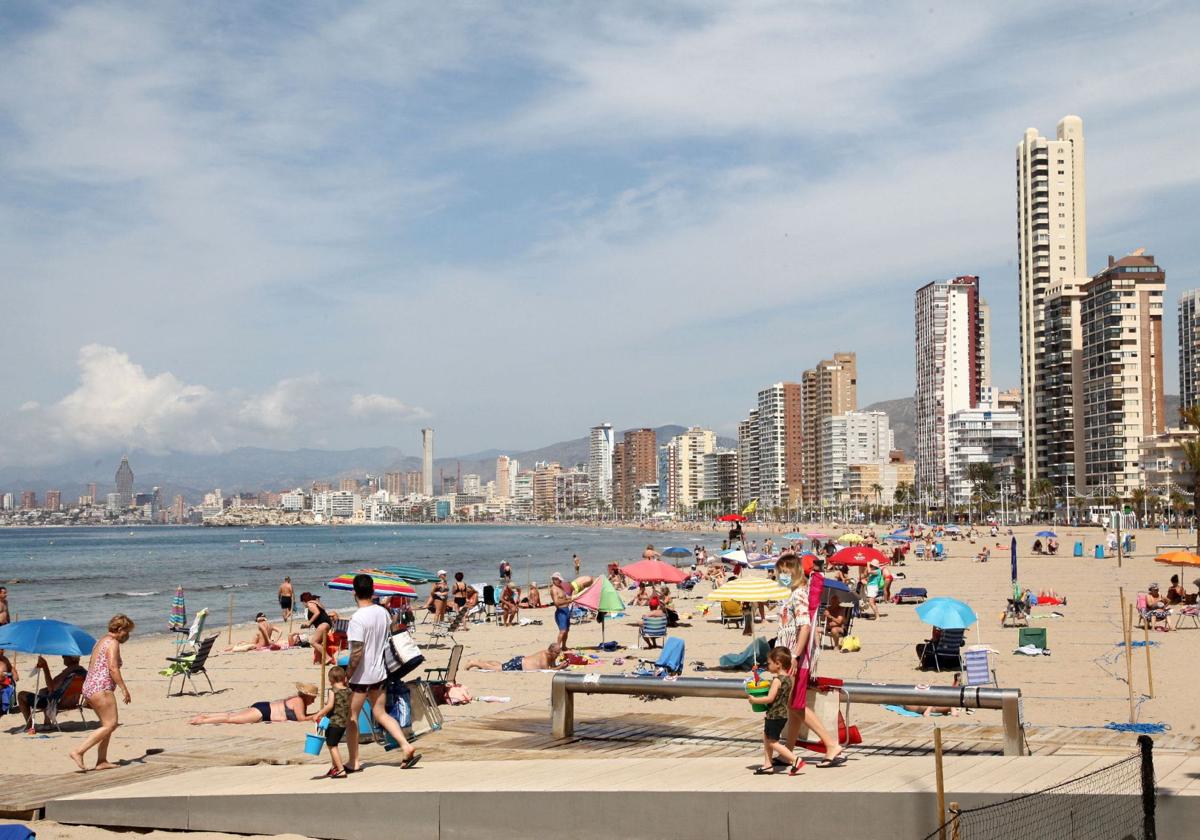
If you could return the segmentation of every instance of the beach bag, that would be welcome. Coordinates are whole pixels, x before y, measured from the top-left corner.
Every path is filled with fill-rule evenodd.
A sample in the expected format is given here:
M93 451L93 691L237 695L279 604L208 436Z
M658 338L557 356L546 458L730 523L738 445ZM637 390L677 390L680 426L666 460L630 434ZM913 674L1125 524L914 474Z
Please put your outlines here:
M856 636L851 635L843 638L841 642L841 650L848 652L856 652L861 650L861 640Z
M404 631L391 636L388 644L384 646L383 656L385 668L389 674L399 673L409 661L422 656L420 649L409 631Z
M410 690L407 684L393 681L389 683L387 692L388 712L398 723L401 727L406 729L412 727L412 711Z

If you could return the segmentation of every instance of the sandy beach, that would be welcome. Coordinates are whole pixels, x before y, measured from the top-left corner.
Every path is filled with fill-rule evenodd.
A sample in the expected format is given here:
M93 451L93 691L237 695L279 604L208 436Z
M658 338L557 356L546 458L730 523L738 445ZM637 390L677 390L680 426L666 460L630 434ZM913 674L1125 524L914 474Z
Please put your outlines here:
M914 585L970 603L981 618L967 638L993 647L999 685L1022 689L1027 724L1095 728L1129 719L1119 608L1119 587L1131 600L1153 580L1165 590L1171 574L1178 572L1192 592L1197 572L1153 563L1156 545L1177 543L1175 532L1138 531L1136 553L1118 569L1116 557L1092 558L1093 545L1103 538L1100 528L1058 529L1061 548L1057 557L1035 556L1031 549L1035 527L1016 527L1021 584L1035 590L1052 588L1068 596L1068 606L1036 608L1031 624L1048 628L1049 657L1014 656L1018 630L999 626L1011 580L1007 538L944 541L949 556L941 562L908 559L892 589ZM124 647L125 672L134 703L121 709L122 725L114 740L114 759L135 760L153 751L172 752L198 749L219 736L241 735L295 745L294 760L303 762L302 741L308 725L298 723L191 727L187 720L197 713L243 708L254 702L288 696L295 682L319 680L309 649L221 654L208 667L217 693L166 697L166 679L157 674L175 647L170 636L141 634ZM903 684L949 684L951 675L917 671L913 646L930 635L911 606L887 605L879 621L857 620L853 630L863 643L857 653L823 652L818 670L822 676ZM1154 697L1149 699L1145 652L1136 648L1133 665L1137 721L1166 723L1173 734L1199 736L1200 713L1196 711L1194 663L1200 631L1152 632ZM455 722L471 717L545 714L548 728L550 674L463 671L458 679L476 697L492 695L508 701L443 708L445 729L427 736L427 744L455 737ZM22 735L19 716L5 717L0 732L10 765L31 774L53 776L74 771L67 752L82 739L77 713L63 715L65 732L44 731L37 736ZM524 610L521 615L543 623L508 628L476 623L456 637L466 648L464 659L502 660L544 648L555 636L551 610ZM685 673L696 673L696 661L715 666L720 655L742 649L748 640L738 631L701 614L708 585L701 583L693 594L681 594L677 607L686 626L674 632L687 642ZM600 657L600 664L578 669L616 674L633 666L636 623L644 608L629 608L626 618L608 621L606 637L628 646L612 654L591 650L600 640L601 629L595 622L571 628L570 645ZM610 717L667 705L622 697L594 696L579 705L579 718ZM729 701L684 698L670 702L670 712L680 716L739 712ZM856 723L897 717L881 707L854 706ZM450 649L429 647L425 651L429 665L443 665ZM24 686L35 658L21 654L17 660ZM329 593L324 600L332 608L349 605L345 594ZM217 610L208 627L220 630L224 647L228 633ZM992 561L980 564L973 558L984 544L992 548ZM772 638L775 625L770 621L756 627L756 634ZM1070 556L1075 541L1084 541L1085 557ZM233 628L234 641L250 636L247 626ZM600 574L604 567L588 563L582 572ZM998 713L979 711L975 720L998 718ZM380 747L365 746L366 762ZM123 770L111 771L115 785ZM1184 532L1178 543L1195 539ZM275 615L273 603L260 606Z

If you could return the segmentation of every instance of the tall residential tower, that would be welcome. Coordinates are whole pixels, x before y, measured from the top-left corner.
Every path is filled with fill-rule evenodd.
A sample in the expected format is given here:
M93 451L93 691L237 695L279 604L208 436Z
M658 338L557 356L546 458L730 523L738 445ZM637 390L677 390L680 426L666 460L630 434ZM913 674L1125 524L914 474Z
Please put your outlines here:
M590 429L588 472L592 502L599 507L612 507L612 487L613 479L612 466L615 437L612 425L608 423L603 423Z
M1200 402L1200 290L1194 289L1181 294L1178 305L1179 370L1181 407L1187 408ZM1169 422L1178 424L1178 418L1169 418Z
M433 484L433 446L434 430L430 428L421 429L423 455L422 472L422 493L428 496L434 495Z
M1036 128L1027 129L1016 150L1016 171L1018 220L1020 349L1026 492L1031 495L1035 481L1048 476L1064 454L1051 448L1051 427L1064 421L1054 417L1047 396L1047 383L1045 319L1049 288L1087 279L1084 147L1083 123L1078 116L1066 116L1059 122L1055 140L1040 136Z

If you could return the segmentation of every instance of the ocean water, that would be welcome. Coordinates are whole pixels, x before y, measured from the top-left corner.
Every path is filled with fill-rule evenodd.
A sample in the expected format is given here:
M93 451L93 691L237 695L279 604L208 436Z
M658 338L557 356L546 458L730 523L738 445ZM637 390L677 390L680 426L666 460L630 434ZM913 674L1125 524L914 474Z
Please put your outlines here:
M189 619L200 608L209 607L211 622L226 623L231 593L234 600L234 621L247 622L260 610L278 619L277 588L285 575L290 575L297 595L304 591L321 592L327 607L352 606L351 593L326 590L325 583L337 575L379 565L400 564L464 572L469 583L497 581L500 560L508 559L514 570L514 579L523 586L531 579L545 586L553 570L572 577L572 553L579 553L585 575L603 572L608 563L635 561L649 542L660 549L670 545L719 547L721 535L710 533L564 527L566 526L371 526L243 528L180 527L0 529L0 583L8 587L10 608L23 618L55 617L101 633L111 615L124 612L138 623L138 634L165 632L175 587L184 586ZM246 539L264 539L263 545L240 543Z

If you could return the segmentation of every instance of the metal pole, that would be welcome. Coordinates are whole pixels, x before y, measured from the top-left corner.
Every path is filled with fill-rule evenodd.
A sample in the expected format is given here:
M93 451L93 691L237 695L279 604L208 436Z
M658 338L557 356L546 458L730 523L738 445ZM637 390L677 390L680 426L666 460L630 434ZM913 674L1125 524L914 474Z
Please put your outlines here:
M1148 622L1143 622L1143 627L1145 639L1144 643L1147 666L1148 693L1150 698L1154 699L1154 693L1152 669L1151 656L1151 643L1150 645Z
M1135 706L1133 696L1132 671L1132 638L1133 616L1133 604L1128 604L1128 624L1123 616L1124 633L1126 646L1127 681L1129 708L1129 723L1135 723Z
M939 836L940 840L945 840L946 836L945 827L945 808L942 743L940 727L935 726L934 731L935 765L936 793L938 814Z

